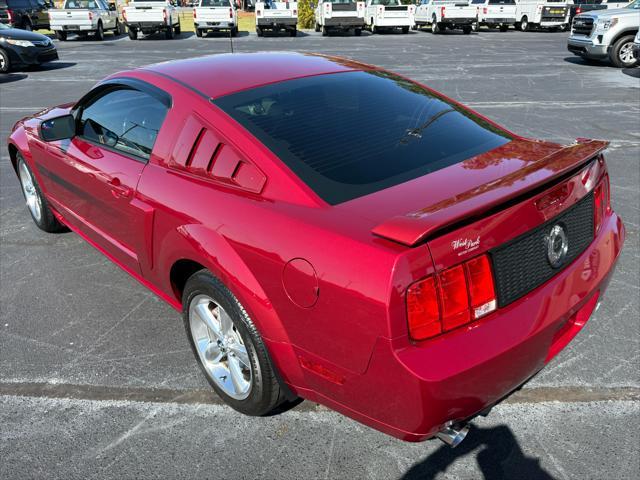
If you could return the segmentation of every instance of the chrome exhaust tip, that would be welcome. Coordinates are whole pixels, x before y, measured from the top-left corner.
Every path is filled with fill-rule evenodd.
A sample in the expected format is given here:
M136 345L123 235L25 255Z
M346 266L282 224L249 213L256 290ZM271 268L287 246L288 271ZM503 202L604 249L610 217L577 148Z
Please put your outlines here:
M436 437L446 444L453 448L457 447L465 438L469 431L469 424L455 425L451 424L446 426L436 434Z

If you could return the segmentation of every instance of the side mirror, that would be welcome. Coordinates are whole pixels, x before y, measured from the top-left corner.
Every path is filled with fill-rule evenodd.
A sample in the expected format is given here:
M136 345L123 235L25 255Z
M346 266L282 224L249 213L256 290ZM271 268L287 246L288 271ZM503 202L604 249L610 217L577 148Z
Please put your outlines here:
M75 118L70 114L69 114L49 119L42 122L40 126L40 138L46 142L50 142L60 140L73 138L76 133L76 129Z

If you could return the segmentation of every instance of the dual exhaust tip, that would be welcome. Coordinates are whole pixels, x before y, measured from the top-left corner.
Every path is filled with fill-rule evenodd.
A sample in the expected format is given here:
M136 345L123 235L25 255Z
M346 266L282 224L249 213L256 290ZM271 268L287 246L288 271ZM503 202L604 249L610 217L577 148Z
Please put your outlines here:
M452 448L456 447L464 440L467 435L469 431L469 424L448 424L441 430L436 434L436 437L446 444Z

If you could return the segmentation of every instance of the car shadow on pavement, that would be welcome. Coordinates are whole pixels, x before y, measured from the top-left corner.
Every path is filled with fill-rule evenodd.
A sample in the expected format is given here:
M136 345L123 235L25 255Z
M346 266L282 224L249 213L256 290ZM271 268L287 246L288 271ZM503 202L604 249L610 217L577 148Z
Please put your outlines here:
M518 443L512 431L505 425L499 425L491 428L472 427L467 438L455 449L443 444L420 463L416 464L403 476L403 480L426 480L433 479L443 473L460 458L475 454L478 467L485 480L508 479L547 480L554 480L554 477L542 468L539 459L525 455Z
M218 31L216 32L210 31L205 34L204 33L202 38L230 38L230 35L228 31ZM238 31L236 38L247 37L250 35L250 32L242 30L244 31ZM190 32L192 36L196 33Z
M640 78L640 69L639 67L636 67L632 68L626 68L622 69L622 73L637 79Z
M4 75L0 75L0 84L4 84L22 80L28 77L28 75L24 74L2 74Z
M40 72L52 71L72 67L78 63L74 62L61 62L57 61L36 66L30 68L31 71Z
M564 60L565 62L580 66L590 67L607 68L613 68L609 64L603 61L595 60L584 59L580 57L574 56L572 57L565 57Z

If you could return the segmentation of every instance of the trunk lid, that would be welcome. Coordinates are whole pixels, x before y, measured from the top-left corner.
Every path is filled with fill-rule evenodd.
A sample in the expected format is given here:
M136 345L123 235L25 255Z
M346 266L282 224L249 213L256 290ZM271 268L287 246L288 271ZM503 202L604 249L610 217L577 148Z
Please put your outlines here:
M498 148L422 177L345 203L336 207L366 217L376 225L371 230L374 235L407 246L415 246L435 236L481 218L521 198L533 195L537 191L552 185L591 160L607 147L608 142L595 140L582 140L572 145L563 147L557 144L520 139L516 139Z

